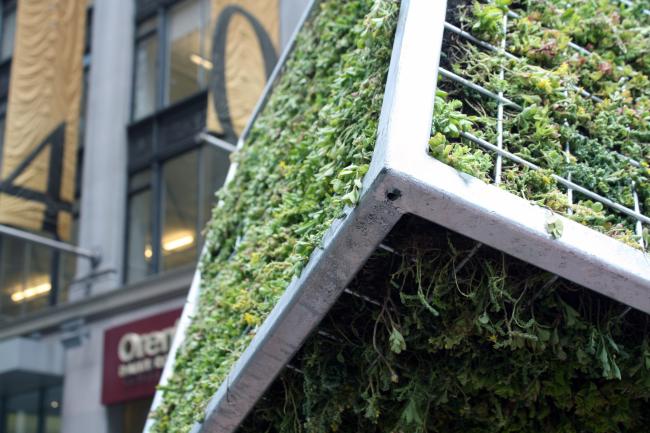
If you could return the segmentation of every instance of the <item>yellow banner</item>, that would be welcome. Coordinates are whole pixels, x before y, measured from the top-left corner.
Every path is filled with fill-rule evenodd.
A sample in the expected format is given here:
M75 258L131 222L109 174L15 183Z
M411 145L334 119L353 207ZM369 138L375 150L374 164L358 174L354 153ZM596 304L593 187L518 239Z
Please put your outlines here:
M235 140L243 130L277 61L279 46L279 0L212 0L212 16L213 30L210 35L209 47L210 89L207 119L207 126L210 131L222 136L228 140Z
M82 84L86 2L75 0L20 0L18 4L14 54L12 63L2 162L0 169L0 224L7 224L32 230L50 232L65 240L69 238L74 187Z

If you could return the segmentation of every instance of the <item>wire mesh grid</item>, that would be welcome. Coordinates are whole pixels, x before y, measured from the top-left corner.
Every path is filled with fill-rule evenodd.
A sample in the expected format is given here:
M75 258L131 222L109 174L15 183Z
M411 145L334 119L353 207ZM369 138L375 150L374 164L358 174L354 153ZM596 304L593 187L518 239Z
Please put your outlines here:
M515 152L509 151L503 140L508 133L504 122L509 113L520 113L526 108L509 98L502 86L494 91L461 75L462 71L453 72L441 65L439 69L438 86L444 87L446 83L453 83L492 101L497 105L495 117L496 132L493 134L496 144L469 131L459 130L459 136L476 146L494 154L494 167L491 179L495 185L501 185L503 176L503 167L505 163L513 163L534 171L539 171L546 168ZM573 213L575 193L600 203L618 214L628 217L629 225L633 229L638 247L645 251L646 247L644 240L644 225L650 225L650 217L643 211L635 180L628 180L629 192L632 198L632 206L626 205L607 195L593 190L573 181L570 169L564 175L554 172L550 176L560 185L564 186L568 207L565 215L570 217ZM540 67L526 57L511 53L508 48L508 42L513 36L512 21L523 18L521 14L511 9L503 15L501 25L501 37L497 44L482 39L461 27L462 23L454 21L451 4L447 11L447 19L444 24L446 37L443 53L455 44L461 43L468 44L502 59ZM604 99L574 83L566 82L563 91L566 96L572 91L595 104L602 104ZM643 163L619 151L612 151L613 154L633 168L642 169ZM577 157L571 153L571 146L567 141L563 146L564 158L568 167L578 162ZM569 40L567 47L582 56L593 56L594 52ZM507 69L502 61L498 73L498 79L502 82L507 81ZM631 2L619 2L619 7L632 7ZM577 129L574 133L581 138L589 139ZM641 9L640 13L647 14L647 10ZM580 162L589 165L589 160ZM564 126L570 126L565 119Z

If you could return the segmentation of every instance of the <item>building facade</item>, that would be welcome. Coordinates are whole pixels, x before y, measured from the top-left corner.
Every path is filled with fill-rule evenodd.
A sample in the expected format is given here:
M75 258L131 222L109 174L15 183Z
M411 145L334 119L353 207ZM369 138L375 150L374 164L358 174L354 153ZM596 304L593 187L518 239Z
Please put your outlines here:
M128 433L141 431L173 332L175 320L179 317L202 244L202 231L214 203L214 192L223 184L230 163L229 154L260 86L254 79L258 62L268 75L306 8L306 0L281 0L265 5L273 10L261 17L241 12L258 6L255 1L169 0L93 0L86 6L76 174L69 244L91 252L94 259L19 236L0 234L0 433ZM4 140L15 46L21 42L19 14L22 0L1 3L0 24L0 157L8 145ZM257 34L258 53L237 48L238 37L243 40ZM32 229L39 237L58 240L56 233ZM219 86L228 89L229 107L219 96ZM43 1L44 6L57 8L58 2ZM217 119L217 127L210 126L210 117ZM264 22L276 16L275 24ZM257 30L266 28L266 38Z

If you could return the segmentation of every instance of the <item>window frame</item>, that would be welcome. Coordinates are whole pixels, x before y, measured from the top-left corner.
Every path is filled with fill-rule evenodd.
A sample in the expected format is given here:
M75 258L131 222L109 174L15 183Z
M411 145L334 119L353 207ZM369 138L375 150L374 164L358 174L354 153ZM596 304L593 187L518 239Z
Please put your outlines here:
M130 246L129 242L131 235L131 217L132 213L131 204L132 198L138 195L148 191L150 195L150 201L149 205L151 220L151 244L152 251L151 264L152 272L145 275L144 279L156 274L158 266L157 262L158 258L158 254L157 250L158 246L155 240L156 224L156 216L153 212L157 209L156 201L155 170L153 166L149 166L138 170L128 174L127 186L126 203L124 251L123 260L123 282L138 281L138 279L131 279L129 274L130 250ZM148 180L146 184L135 188L131 188L131 179L139 174L146 172L150 171Z
M0 64L7 63L11 62L14 54L15 44L15 33L17 22L17 0L0 0ZM4 25L4 19L7 12L12 12L15 14L14 31L13 40L14 38L14 46L12 46L11 55L10 55L4 59L1 58L2 54L2 46L4 42Z
M170 46L168 46L168 28L170 20L170 12L177 6L184 2L196 1L207 18L199 24L201 50L205 50L205 40L210 24L209 12L210 8L210 0L158 0L157 5L146 13L134 18L134 31L131 86L130 123L132 125L153 117L160 112L184 103L189 100L206 91L210 77L205 77L203 86L197 91L171 103L167 102L168 87L169 79L168 63L170 52ZM152 36L157 42L157 58L155 64L155 74L156 80L153 110L139 117L135 117L136 97L136 73L137 51L139 44ZM154 28L138 35L138 28L143 24L151 19L155 20Z
M194 230L196 242L195 247L197 259L203 245L204 238L202 234L202 227L208 221L202 221L205 208L202 198L206 187L204 180L205 176L205 169L203 161L205 153L212 150L210 144L197 143L195 146L157 158L148 166L129 172L127 186L127 202L125 219L126 223L124 261L124 283L132 283L140 280L129 278L128 272L130 259L129 254L129 242L132 228L130 224L132 212L130 204L132 197L147 190L151 192L151 239L152 255L151 262L152 272L145 278L165 272L172 271L178 268L162 269L162 253L161 249L163 230L163 222L165 206L164 170L166 163L192 152L197 152L196 171L197 202L196 207L196 218ZM149 184L135 188L131 188L130 181L133 177L150 170Z

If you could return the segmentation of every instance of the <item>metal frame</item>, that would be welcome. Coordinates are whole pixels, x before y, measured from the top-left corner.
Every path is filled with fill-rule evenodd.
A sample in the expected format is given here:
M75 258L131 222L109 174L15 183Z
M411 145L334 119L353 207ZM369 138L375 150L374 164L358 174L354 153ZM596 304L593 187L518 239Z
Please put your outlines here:
M96 252L70 244L56 240L51 239L35 234L3 225L0 225L0 234L18 238L30 242L46 246L55 250L68 253L90 260L93 267L97 266L101 258L100 254Z
M400 13L378 130L377 142L369 170L364 179L361 198L356 208L346 209L344 218L335 222L325 235L321 248L315 251L300 276L291 283L244 352L207 405L203 422L193 426L191 433L233 433L238 426L343 292L349 282L402 216L413 214L478 241L474 250L485 244L555 274L551 279L564 278L650 314L650 262L644 253L559 215L565 229L561 238L555 239L547 233L546 226L550 211L459 171L432 158L427 152L436 86L443 33L445 27L446 1L403 0ZM200 274L197 270L175 339L161 381L164 386L172 372L176 351L181 345L200 296ZM252 118L252 123L268 97L280 66L274 74ZM162 398L158 392L151 409L156 409ZM148 433L154 420L148 420L144 432ZM229 173L229 180L237 168L233 165ZM286 59L287 51L279 63Z

